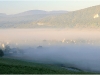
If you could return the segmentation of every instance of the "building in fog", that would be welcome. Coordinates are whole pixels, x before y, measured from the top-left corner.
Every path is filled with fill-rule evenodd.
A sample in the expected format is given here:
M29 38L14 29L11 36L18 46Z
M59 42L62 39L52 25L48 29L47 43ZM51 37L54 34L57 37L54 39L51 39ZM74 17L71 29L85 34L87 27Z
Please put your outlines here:
M2 44L2 47L5 48L5 46L6 45Z
M65 37L62 41L63 44L65 41Z
M99 14L96 14L96 16L95 14L93 18L98 18L99 16Z
M6 44L2 43L1 42L0 47L2 50L5 50L5 45Z

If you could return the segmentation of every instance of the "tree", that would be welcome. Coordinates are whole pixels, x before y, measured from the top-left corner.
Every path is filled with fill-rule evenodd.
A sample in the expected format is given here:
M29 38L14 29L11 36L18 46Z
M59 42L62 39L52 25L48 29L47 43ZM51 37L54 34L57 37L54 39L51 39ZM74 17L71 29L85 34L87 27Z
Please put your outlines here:
M8 53L9 53L11 49L10 46L6 45L5 48L5 52Z
M2 49L0 49L0 57L4 56L4 51L3 53Z
M42 49L42 46L39 46L36 48L41 49Z

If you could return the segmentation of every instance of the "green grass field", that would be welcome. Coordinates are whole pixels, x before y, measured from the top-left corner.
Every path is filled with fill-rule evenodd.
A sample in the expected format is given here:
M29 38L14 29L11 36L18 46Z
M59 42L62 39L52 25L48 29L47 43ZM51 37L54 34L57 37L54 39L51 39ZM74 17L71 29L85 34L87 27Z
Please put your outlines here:
M28 62L20 60L13 59L7 58L0 58L0 74L90 74L88 72L80 71L81 72L70 71L66 69L56 66L52 65L42 64L30 62Z

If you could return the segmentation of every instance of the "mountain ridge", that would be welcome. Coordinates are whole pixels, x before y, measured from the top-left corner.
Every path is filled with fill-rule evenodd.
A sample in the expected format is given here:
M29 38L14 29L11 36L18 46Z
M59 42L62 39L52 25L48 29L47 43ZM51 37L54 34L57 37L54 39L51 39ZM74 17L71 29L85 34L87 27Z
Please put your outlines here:
M43 26L47 25L49 26L52 25L54 27L58 27L56 26L61 27L65 27L74 28L72 27L80 28L81 27L86 28L91 27L89 28L94 27L100 27L100 20L99 22L100 18L99 15L100 17L100 12L99 8L100 10L100 5L96 5L98 6L95 6L83 9L75 11L69 12L66 14L62 14L58 16L47 17L40 20L32 24L35 25L33 24L37 25L36 24L38 25L38 23L42 23L43 25L41 26L45 25Z
M0 16L0 28L21 28L19 27L23 28L27 28L28 27L29 28L28 24L29 26L30 24L30 23L38 20L48 16L61 14L66 12L68 11L62 11L61 13L57 13L58 11L55 13L56 12L51 12L51 13L46 11L40 10L29 10L31 11L26 11L21 13L10 15ZM60 11L59 10L59 12L60 12ZM31 27L31 26L30 25L30 27Z
M65 12L64 11L60 13L56 12L56 14L54 10L54 12L52 11L51 13L49 12L50 14L45 14L47 13L49 13L45 11L41 11L42 12L44 13L41 14L39 14L37 13L33 15L29 14L30 15L21 16L17 16L19 15L15 16L16 15L12 16L8 17L8 19L6 18L2 19L4 18L0 18L0 28L100 28L100 5L96 5L98 6L93 6L83 9L75 11ZM34 12L31 9L30 13ZM25 12L23 13L25 13L29 12L27 11ZM40 10L39 12L40 13ZM53 15L52 13L53 12Z

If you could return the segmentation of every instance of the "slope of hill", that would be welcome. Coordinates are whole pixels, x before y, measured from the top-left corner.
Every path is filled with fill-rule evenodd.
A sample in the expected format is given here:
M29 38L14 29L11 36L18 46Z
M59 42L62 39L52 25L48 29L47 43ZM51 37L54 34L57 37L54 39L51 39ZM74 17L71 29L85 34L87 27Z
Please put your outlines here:
M53 11L49 12L40 10L32 10L17 14L13 15L6 16L2 17L0 17L0 28L42 28L40 27L46 28L44 27L51 28L67 28L65 27L70 28L100 28L100 5L96 5L98 6L94 6L87 8L75 11L69 12L67 14L67 11Z
M30 23L38 20L48 16L54 15L57 14L55 15L59 14L62 14L68 11L60 11L62 12L58 11L55 12L51 11L49 12L41 10L32 10L28 11L17 14L12 15L0 16L0 28L12 28L19 27L17 28L24 27L26 28L31 26L30 25ZM2 13L1 15L3 15ZM29 25L29 26L28 26L28 25Z
M0 74L89 74L89 72L79 71L80 72L70 71L64 68L58 67L53 65L41 64L37 63L27 62L19 60L12 59L8 58L10 59L6 58L0 58Z
M96 28L100 27L100 12L99 8L100 10L100 5L96 5L98 6L95 6L83 9L71 12L70 12L66 14L62 14L58 16L53 16L44 18L36 22L33 22L33 25L37 25L38 26L40 24L45 27L45 26L48 27L46 26L51 27L67 27L74 28L72 27L81 28L92 28L96 27Z

